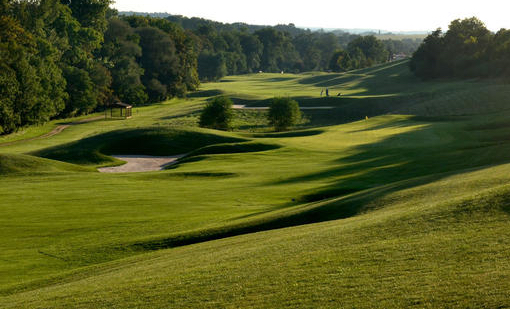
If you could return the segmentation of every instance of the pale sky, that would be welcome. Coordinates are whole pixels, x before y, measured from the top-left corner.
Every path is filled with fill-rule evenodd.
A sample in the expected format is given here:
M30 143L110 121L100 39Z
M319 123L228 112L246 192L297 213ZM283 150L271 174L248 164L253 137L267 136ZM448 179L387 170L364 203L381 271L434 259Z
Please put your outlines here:
M445 30L450 22L455 19L475 16L482 20L490 30L496 31L502 28L510 28L510 0L418 0L392 0L388 1L380 0L313 0L309 1L295 0L252 0L248 1L234 0L134 0L116 0L114 7L120 11L157 12L165 12L176 15L183 15L189 17L200 17L228 23L237 22L242 22L259 25L271 25L292 23L300 27L333 28L362 28L379 29L393 31L431 31L441 27Z

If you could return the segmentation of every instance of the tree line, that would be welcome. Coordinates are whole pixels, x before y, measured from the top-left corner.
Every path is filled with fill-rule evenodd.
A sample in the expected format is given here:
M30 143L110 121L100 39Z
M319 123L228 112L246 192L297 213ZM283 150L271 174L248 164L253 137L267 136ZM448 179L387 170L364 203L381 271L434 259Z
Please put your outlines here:
M418 76L424 79L441 78L462 78L485 77L510 77L510 30L502 29L495 33L488 30L482 21L473 17L461 20L459 19L452 21L446 33L438 29L425 38L423 42L413 55L410 64L411 70Z
M0 134L10 133L23 126L42 123L54 118L82 115L98 110L118 100L135 105L157 102L176 96L182 97L189 91L196 90L201 81L217 80L223 76L256 72L300 72L313 70L342 71L368 66L389 60L390 53L409 48L409 45L383 42L372 36L364 37L345 33L337 34L300 29L291 24L272 27L254 26L243 24L224 24L207 20L170 16L164 18L138 15L120 15L110 7L112 0L0 0Z
M189 18L181 16L167 15L166 19L180 25L185 29L191 32L196 41L198 54L198 69L201 80L208 81L216 80L226 75L233 75L258 72L289 72L296 73L308 71L333 71L338 72L367 67L379 63L387 61L395 54L401 53L410 54L418 47L420 41L410 40L379 40L374 36L361 36L339 31L335 33L298 28L293 24L270 27L251 25L241 23L225 24L200 18Z
M54 0L22 1L0 0L0 133L9 133L25 125L42 123L56 117L66 117L87 114L119 99L132 104L141 104L160 101L173 96L182 96L188 91L198 88L197 58L193 39L180 27L164 19L137 17L121 18L110 8L111 0Z

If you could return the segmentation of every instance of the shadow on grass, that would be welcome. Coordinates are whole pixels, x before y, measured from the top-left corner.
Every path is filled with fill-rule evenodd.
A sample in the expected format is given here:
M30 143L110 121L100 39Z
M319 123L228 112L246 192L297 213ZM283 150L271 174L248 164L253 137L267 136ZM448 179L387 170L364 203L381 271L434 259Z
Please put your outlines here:
M330 184L318 190L304 193L299 199L304 202L311 202L364 190L427 175L449 175L469 169L485 166L510 162L510 140L506 141L502 140L497 144L484 143L479 137L467 135L462 130L464 123L433 122L412 131L393 136L377 143L361 146L354 149L355 154L332 160L339 165L319 172L307 174L278 181L267 185L291 184L319 180L330 179ZM409 126L423 123L410 120L399 122L397 126ZM443 176L435 176L434 181ZM435 132L442 132L440 137ZM373 130L382 128L370 128Z
M348 196L324 201L317 203L313 203L302 206L297 206L293 209L287 208L285 212L276 214L269 212L264 212L257 215L244 217L245 222L222 227L188 233L167 238L142 241L131 243L117 249L127 251L151 251L170 248L208 241L252 233L308 224L334 220L351 217L360 213L364 206L373 200L395 191L404 189L422 184L435 180L432 176L428 178L418 179L405 182L387 185L383 187L367 190Z
M269 82L282 82L291 80L295 80L297 78L295 77L277 77L275 78L269 78L264 81Z
M106 248L94 248L99 251L104 250L111 251L113 257L181 246L245 234L300 225L347 218L385 206L372 202L389 194L405 189L427 184L447 177L484 168L488 165L510 162L510 143L504 142L494 146L479 147L476 137L462 134L451 142L446 143L432 138L439 128L446 134L453 132L458 134L459 128L465 128L465 123L454 122L450 124L431 122L426 126L416 130L392 136L373 144L359 146L352 155L333 157L331 161L338 164L319 173L313 173L268 184L275 185L310 181L320 178L331 181L327 186L308 192L303 192L300 200L272 210L232 219L225 226L176 234L158 238L143 239ZM167 177L211 177L211 179L236 176L204 172L197 175L183 173ZM186 160L202 160L208 156L199 155ZM449 131L436 126L452 125ZM473 147L470 151L461 150L467 147ZM162 180L168 175L160 174ZM508 211L509 207L504 206L504 210ZM348 178L341 177L348 174ZM301 205L295 204L309 202Z
M137 179L152 181L155 180L160 180L191 179L204 178L213 180L216 179L230 178L234 177L238 177L239 175L235 173L217 172L176 172L172 173L161 173L146 175L148 174L143 174L137 175Z
M262 124L245 124L237 126L235 130L238 131L242 132L249 131L255 131L259 130L260 131L264 130L264 132L267 128L267 130L271 128L271 126Z
M311 192L303 192L300 200L308 204L288 206L283 209L239 219L247 219L227 226L177 235L172 237L142 241L126 245L125 250L143 251L163 249L244 234L305 224L348 218L382 206L370 204L375 200L394 192L429 183L451 176L484 168L491 165L510 162L510 143L469 150L459 150L469 145L475 145L479 142L474 138L461 140L451 143L445 143L441 140L427 140L427 136L433 139L435 126L444 125L440 123L429 123L428 125L416 130L392 136L377 143L358 147L355 154L334 159L339 165L318 173L313 173L268 184L272 185L289 184L331 178L330 185ZM454 123L451 131L455 132L460 126ZM499 152L493 152L494 147L499 147Z
M298 137L304 137L317 135L321 134L325 132L324 130L303 130L301 131L282 132L270 133L261 133L245 134L245 136L247 136L255 138L277 138Z
M215 89L211 90L206 90L194 92L187 94L187 97L192 98L201 98L206 97L217 96L222 94L224 93L220 90Z
M200 111L196 111L194 112L188 112L182 113L175 115L170 116L166 116L159 118L162 120L170 120L175 119L187 117L186 118L192 117L196 117L200 115Z
M278 149L282 147L279 145L268 144L253 142L247 142L243 143L232 143L216 144L208 146L203 147L190 152L184 157L178 160L177 164L169 165L166 169L174 169L178 168L181 164L187 163L198 162L207 159L208 155L225 154L247 153L268 151Z
M189 153L185 158L190 158L196 156L202 155L223 154L246 153L267 151L281 148L281 145L268 144L252 142L248 142L246 143L238 143L218 144L206 146L195 150Z
M317 85L317 84L326 82L336 78L343 77L344 75L343 73L340 73L336 74L322 74L320 75L303 78L299 80L299 84L312 85Z
M312 85L316 87L350 87L353 83L359 89L364 89L363 93L377 94L381 94L406 92L408 87L403 86L406 84L416 86L418 81L410 72L407 61L388 63L368 68L341 73L331 74L326 74L303 78L297 83L308 85Z

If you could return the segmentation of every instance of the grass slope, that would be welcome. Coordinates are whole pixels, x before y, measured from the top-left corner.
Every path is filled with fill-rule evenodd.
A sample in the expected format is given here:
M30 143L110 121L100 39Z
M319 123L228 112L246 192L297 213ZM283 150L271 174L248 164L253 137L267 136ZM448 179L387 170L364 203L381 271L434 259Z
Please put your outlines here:
M31 175L47 173L70 172L90 172L94 170L84 167L51 160L30 156L18 154L0 154L0 175L4 177L8 176Z
M435 183L418 186L388 195L372 201L378 210L348 219L327 222L248 235L157 252L84 270L58 279L59 284L34 291L16 294L3 299L6 308L72 307L79 308L139 307L164 308L172 307L181 308L237 308L241 307L274 308L275 303L281 308L309 307L320 308L354 307L361 308L386 308L393 307L434 308L441 307L456 308L477 307L500 308L509 306L510 252L508 221L510 190L508 183L510 164L448 177Z
M507 306L504 282L508 276L507 182L510 157L508 95L510 86L494 81L459 81L421 82L410 75L404 61L341 74L257 74L226 78L222 82L206 84L187 100L173 100L159 105L134 109L134 118L126 121L103 121L75 125L50 138L0 147L5 177L0 177L0 302L8 307L136 307L149 304L153 307L272 307L276 302L283 307L426 307ZM211 96L226 93L239 102L253 106L264 105L273 95L289 95L297 98L303 106L334 106L333 110L305 110L307 119L296 132L270 133L263 111L236 111L239 132L220 132L195 128L198 111ZM92 167L114 163L108 154L190 154L171 169L160 172L121 174L79 173ZM35 162L24 170L40 168L49 172L31 174L13 173L14 164L3 158ZM321 88L342 92L342 97L319 98ZM84 165L86 167L23 155L27 153ZM208 242L203 242L235 235L241 236Z

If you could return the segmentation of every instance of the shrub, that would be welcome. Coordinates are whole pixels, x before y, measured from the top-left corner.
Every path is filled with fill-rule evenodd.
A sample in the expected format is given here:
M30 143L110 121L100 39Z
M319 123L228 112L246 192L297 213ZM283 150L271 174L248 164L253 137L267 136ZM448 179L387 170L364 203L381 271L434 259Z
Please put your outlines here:
M233 113L232 108L233 103L229 98L221 96L223 97L217 97L210 101L201 113L199 125L202 127L211 128L221 130L230 130L232 126Z
M268 115L268 119L271 125L273 125L276 131L284 131L289 127L295 125L301 118L301 113L299 107L298 102L289 98L274 98L271 103Z

